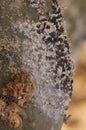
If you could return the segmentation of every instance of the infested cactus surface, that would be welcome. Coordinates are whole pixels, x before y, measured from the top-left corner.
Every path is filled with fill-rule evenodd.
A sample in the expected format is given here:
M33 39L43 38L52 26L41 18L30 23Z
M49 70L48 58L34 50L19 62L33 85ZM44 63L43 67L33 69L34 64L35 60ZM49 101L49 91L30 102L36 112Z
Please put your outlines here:
M45 120L43 125L46 127L41 127L41 130L46 128L47 126L45 121L48 121L49 126L46 130L50 130L51 128L60 130L65 115L68 109L69 103L71 99L72 92L73 74L73 64L71 56L70 45L67 38L66 30L64 20L57 0L51 0L47 1L43 0L30 0L26 2L29 13L33 13L30 11L33 11L36 16L36 20L30 16L31 17L28 16L22 20L12 21L12 26L14 31L17 36L19 36L23 37L23 39L19 41L18 37L15 37L17 43L18 41L19 49L16 50L17 44L14 45L12 56L10 59L9 56L11 52L10 46L6 51L8 54L8 62L7 67L11 70L10 74L12 74L11 81L12 82L8 82L4 85L8 87L2 89L1 101L5 103L10 103L8 104L15 103L20 107L24 107L24 103L28 101L33 103L33 105L31 105L30 111L33 111L33 114L30 115L33 116L34 114L37 121L36 124L37 124L34 129L40 130L41 120ZM7 120L11 127L12 125L11 121L16 120L15 119L15 115L19 114L20 114L20 110L19 112L15 112L15 114L12 118L12 120ZM14 57L15 63L19 63L17 65L13 64L13 66L12 66L11 62L10 62L12 57ZM9 97L12 97L12 101L8 102ZM52 122L53 122L58 125L54 127ZM36 81L36 87L34 87L34 81ZM14 51L16 53L17 51L17 55L13 55ZM21 74L22 75L17 76L17 72ZM40 112L44 114L46 117L42 115L40 115ZM21 120L20 115L16 117ZM20 124L21 124L21 121L19 122L16 123ZM17 68L15 74L15 69L13 68ZM15 75L16 79L13 79ZM32 74L33 78L30 77ZM24 9L25 5L22 8ZM4 49L2 48L1 52ZM9 66L9 62L10 63L11 65ZM26 122L27 126L29 125ZM10 69L11 66L12 69ZM29 107L28 110L29 111Z

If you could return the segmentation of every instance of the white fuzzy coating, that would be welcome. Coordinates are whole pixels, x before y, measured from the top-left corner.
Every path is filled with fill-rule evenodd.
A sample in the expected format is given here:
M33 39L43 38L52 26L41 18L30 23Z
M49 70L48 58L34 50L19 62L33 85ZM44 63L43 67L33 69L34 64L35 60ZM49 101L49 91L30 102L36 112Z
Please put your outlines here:
M22 69L25 70L30 70L35 78L37 82L37 87L34 91L34 100L35 106L41 110L43 112L49 117L53 119L57 122L66 114L70 100L70 95L72 92L72 83L73 69L73 65L70 50L70 46L68 42L67 43L66 35L65 26L64 28L63 20L61 16L59 18L60 13L55 14L51 13L48 20L46 17L46 21L42 21L42 17L37 23L31 22L28 20L24 21L26 22L20 23L20 22L14 25L19 31L19 32L23 33L26 38L22 43L22 63L23 61ZM56 19L58 16L58 21L57 18L55 22L56 23L52 22L54 15ZM57 11L59 11L59 8L57 8Z

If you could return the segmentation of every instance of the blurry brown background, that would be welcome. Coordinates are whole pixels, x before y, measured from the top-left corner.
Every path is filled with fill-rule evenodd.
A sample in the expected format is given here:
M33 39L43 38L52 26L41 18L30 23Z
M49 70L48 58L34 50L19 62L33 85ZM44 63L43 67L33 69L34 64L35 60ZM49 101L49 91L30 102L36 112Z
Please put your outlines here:
M61 5L63 9L63 14L67 23L67 29L70 40L72 44L72 55L74 60L75 66L74 84L72 85L74 86L73 90L72 101L69 108L68 114L71 114L71 116L68 120L66 125L65 123L62 128L62 130L86 130L86 0L60 0Z

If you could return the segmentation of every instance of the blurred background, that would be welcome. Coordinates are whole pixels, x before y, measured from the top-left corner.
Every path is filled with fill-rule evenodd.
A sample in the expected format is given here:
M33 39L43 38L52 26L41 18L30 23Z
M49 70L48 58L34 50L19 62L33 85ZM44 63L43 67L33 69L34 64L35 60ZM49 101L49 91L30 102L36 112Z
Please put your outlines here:
M75 71L73 89L72 101L69 108L68 115L70 114L71 115L69 119L68 119L66 124L63 125L62 130L86 130L86 0L60 0L60 3L62 7L62 11L66 22L67 30L69 37L70 42L72 43L71 45L72 51L72 55L74 60L75 66Z

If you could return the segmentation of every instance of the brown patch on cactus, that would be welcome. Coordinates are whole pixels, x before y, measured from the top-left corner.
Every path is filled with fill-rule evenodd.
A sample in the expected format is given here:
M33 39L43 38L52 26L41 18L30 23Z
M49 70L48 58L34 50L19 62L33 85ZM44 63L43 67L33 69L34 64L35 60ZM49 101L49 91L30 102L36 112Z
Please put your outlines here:
M6 107L6 103L1 99L0 100L0 115L3 115L5 107Z
M20 116L18 114L14 113L13 114L7 117L7 122L11 128L12 127L15 128L22 127L22 120Z
M33 96L33 90L36 86L36 82L33 77L31 73L29 72L30 73L26 72L21 72L21 73L17 75L14 77L16 79L14 81L10 81L6 86L7 87L4 87L2 91L3 95L8 95L10 97L11 96L15 97L18 101L18 104L22 104L22 105L19 106L23 106L24 101L25 103L28 99L28 101L31 101ZM22 103L20 103L21 101Z
M23 72L22 70L22 72L18 74L13 77L14 80L13 80L6 84L2 90L2 95L0 95L0 115L2 120L6 122L9 126L10 127L17 128L22 127L22 120L21 115L22 117L26 114L22 114L24 113L24 103L28 101L30 101L31 103L33 96L33 91L36 86L36 82L33 77L31 73L29 72Z

